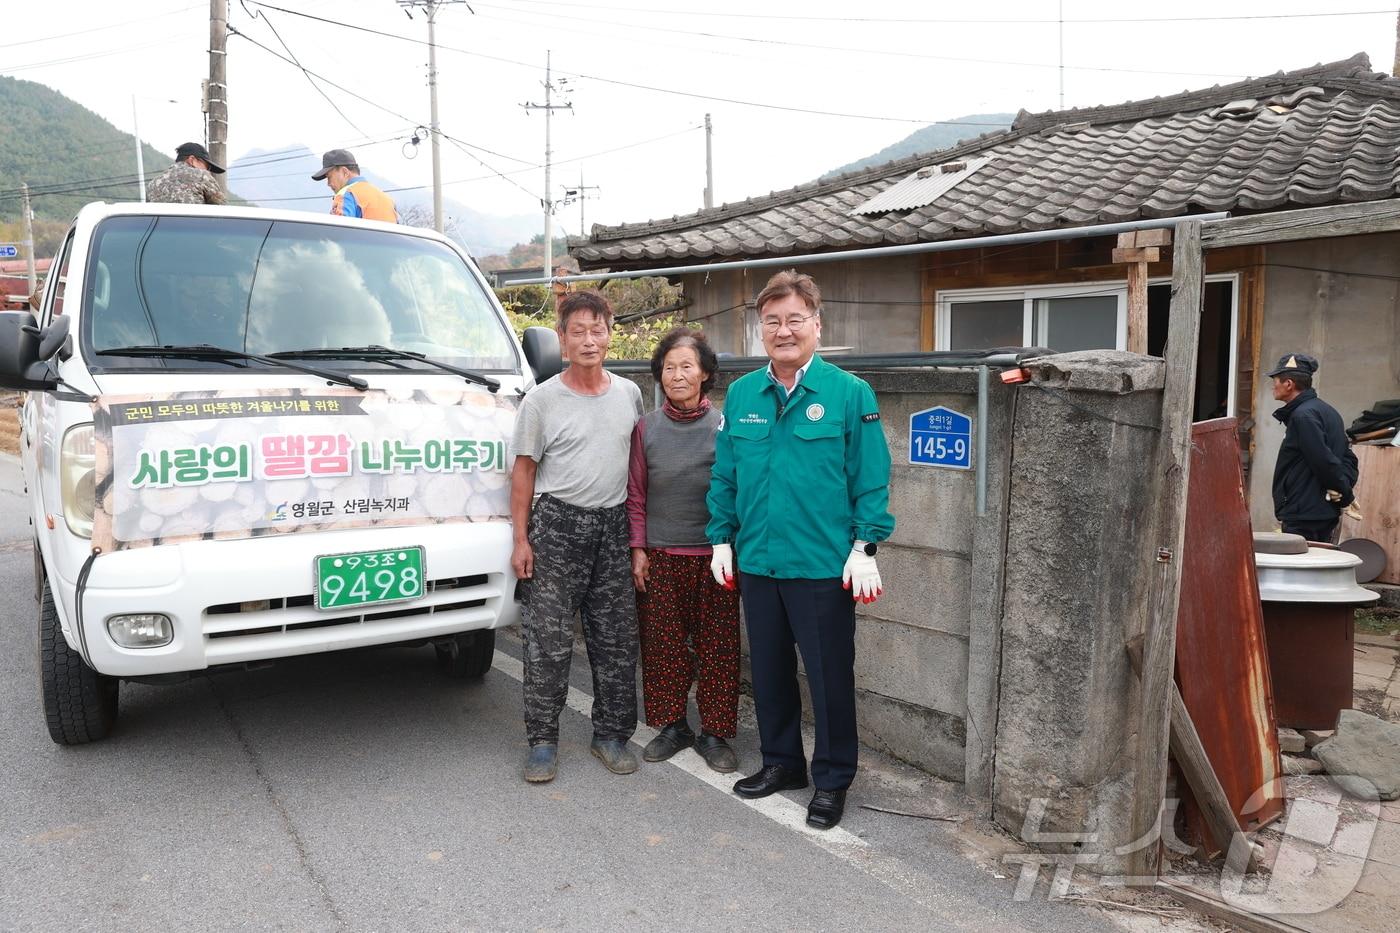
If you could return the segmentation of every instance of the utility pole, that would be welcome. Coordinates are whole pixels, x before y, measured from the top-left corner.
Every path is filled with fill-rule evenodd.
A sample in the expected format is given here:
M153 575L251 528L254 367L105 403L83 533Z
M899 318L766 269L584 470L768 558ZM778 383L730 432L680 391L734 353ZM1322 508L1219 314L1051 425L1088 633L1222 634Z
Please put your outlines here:
M425 11L428 28L428 83L430 94L430 131L432 160L434 229L441 234L444 229L444 216L441 171L440 144L440 129L437 90L438 86L438 75L436 63L436 45L435 32L436 16L439 8L446 5L465 2L465 0L398 0L399 5L411 19L411 9L418 8Z
M567 79L561 79L557 88L552 80L551 61L551 52L547 50L546 57L545 100L544 104L526 103L521 106L528 112L534 110L543 110L545 114L545 169L543 206L545 223L544 228L544 277L553 277L552 259L553 217L554 205L551 192L552 164L551 130L551 117L554 110L572 110L572 103L554 104L552 100L552 94L556 89L562 92L566 89Z
M712 143L712 130L711 115L706 112L704 121L705 137L705 153L706 181L703 201L705 209L713 207Z
M27 259L28 294L31 296L36 292L37 282L32 221L33 217L30 201L28 185L26 181L22 185L23 243Z
M210 22L209 73L207 93L208 149L211 157L216 164L227 168L228 117L227 96L227 64L226 41L228 32L227 13L227 0L210 0ZM223 191L227 193L227 174L216 174L215 178Z
M1064 46L1063 39L1064 33L1063 0L1059 0L1058 7L1058 40L1059 62L1058 72L1059 82L1059 110L1064 110Z
M584 184L583 170L580 166L580 179L577 188L566 188L563 204L567 205L577 200L580 207L580 235L586 238L588 236L585 218L585 201L595 196L587 193L591 191L597 192L602 189L598 186L588 186Z
M135 143L138 180L138 198L143 204L146 200L146 187L141 139L139 132L139 122L137 110L136 96L132 94L133 122L133 134Z

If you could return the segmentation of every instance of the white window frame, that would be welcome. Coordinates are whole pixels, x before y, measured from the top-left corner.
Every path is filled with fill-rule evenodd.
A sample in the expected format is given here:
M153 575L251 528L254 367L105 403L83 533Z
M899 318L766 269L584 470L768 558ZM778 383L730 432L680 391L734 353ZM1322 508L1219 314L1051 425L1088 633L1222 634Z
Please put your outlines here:
M1026 345L1040 345L1043 341L1043 334L1032 334L1035 300L1071 296L1116 295L1118 299L1115 349L1126 350L1127 310L1126 304L1127 284L1125 279L1067 284L940 290L935 299L935 350L948 350L950 341L952 303L965 302L1023 300L1022 338ZM1229 358L1227 394L1227 416L1235 416L1236 409L1240 290L1238 273L1223 273L1204 276L1205 283L1231 282ZM1149 278L1149 285L1170 285L1170 277Z

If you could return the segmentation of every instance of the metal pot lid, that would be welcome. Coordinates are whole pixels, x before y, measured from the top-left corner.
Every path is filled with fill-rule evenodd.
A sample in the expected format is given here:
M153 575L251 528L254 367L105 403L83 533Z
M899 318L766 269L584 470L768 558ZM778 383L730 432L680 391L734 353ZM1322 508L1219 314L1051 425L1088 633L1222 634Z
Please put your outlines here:
M1385 570L1387 563L1387 556L1383 547L1373 540L1362 538L1352 538L1338 544L1339 550L1356 555L1361 562L1356 571L1356 575L1358 583L1368 583L1378 578Z
M1305 554L1309 546L1307 540L1301 535L1278 532L1254 532L1253 537L1253 551L1257 554Z
M1267 602L1354 604L1374 603L1380 595L1357 585L1356 568L1363 562L1356 555L1335 549L1309 548L1306 554L1256 554L1255 559L1261 600Z

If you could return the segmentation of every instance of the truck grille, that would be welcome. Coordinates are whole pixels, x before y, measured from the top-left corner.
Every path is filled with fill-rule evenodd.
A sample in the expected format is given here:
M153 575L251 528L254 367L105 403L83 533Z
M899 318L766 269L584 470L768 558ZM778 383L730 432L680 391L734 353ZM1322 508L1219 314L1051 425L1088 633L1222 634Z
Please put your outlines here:
M261 600L210 605L204 609L202 629L204 636L211 640L266 635L307 629L344 626L402 618L408 618L484 606L488 600L503 595L500 576L483 574L428 580L425 596L409 604L393 604L366 612L326 613L316 610L312 594L298 594Z

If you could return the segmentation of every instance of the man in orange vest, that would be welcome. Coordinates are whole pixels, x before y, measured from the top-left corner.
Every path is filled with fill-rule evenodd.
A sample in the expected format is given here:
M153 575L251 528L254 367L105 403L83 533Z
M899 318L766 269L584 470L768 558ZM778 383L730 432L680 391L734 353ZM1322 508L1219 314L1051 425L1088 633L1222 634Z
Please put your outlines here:
M312 176L313 180L326 182L334 194L331 211L333 215L353 217L397 223L398 217L393 200L381 190L360 176L360 170L352 154L348 150L337 149L324 152L322 169Z

